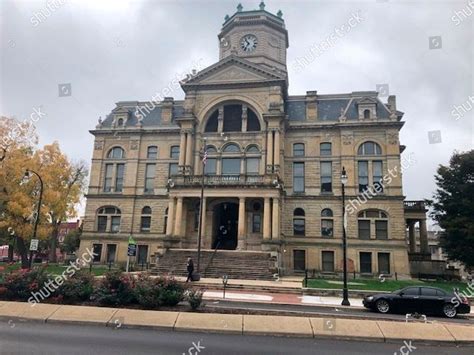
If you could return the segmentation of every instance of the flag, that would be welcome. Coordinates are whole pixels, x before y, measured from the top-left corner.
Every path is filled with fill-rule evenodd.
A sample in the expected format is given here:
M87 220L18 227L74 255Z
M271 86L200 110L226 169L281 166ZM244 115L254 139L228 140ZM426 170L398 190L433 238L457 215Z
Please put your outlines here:
M208 157L208 154L207 149L205 149L202 161L203 165L205 165Z

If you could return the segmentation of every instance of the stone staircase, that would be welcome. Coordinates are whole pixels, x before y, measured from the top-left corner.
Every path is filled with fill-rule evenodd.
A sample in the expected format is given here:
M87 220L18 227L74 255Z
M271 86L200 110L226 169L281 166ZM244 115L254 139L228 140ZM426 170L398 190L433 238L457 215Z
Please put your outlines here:
M201 250L201 277L210 278L221 278L225 275L232 279L257 280L274 280L274 274L276 258L271 257L270 253L264 252L218 250L215 254L213 250ZM197 268L197 249L169 249L159 260L157 264L152 265L151 273L154 275L162 275L187 276L186 268L187 258L190 257L194 260L195 272Z

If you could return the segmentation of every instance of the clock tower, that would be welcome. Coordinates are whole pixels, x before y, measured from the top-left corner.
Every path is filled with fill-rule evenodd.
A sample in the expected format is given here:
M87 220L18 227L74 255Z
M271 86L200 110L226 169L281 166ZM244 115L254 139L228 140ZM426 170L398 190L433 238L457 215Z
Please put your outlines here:
M262 0L258 10L243 11L243 7L240 3L237 7L237 12L231 16L226 16L221 31L218 36L219 42L220 54L219 59L221 60L232 54L263 66L268 70L277 71L286 76L287 72L286 61L286 51L289 45L288 36L281 10L275 15L265 10L265 5Z

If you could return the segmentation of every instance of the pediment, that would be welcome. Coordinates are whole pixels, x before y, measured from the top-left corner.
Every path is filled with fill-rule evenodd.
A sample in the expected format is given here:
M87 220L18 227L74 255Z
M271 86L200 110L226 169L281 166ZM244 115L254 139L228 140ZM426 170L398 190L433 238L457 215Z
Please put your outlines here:
M377 102L377 100L373 98L369 97L365 97L356 101L358 105L369 104L376 104Z
M242 68L237 65L232 65L222 69L216 73L207 77L200 81L201 84L212 84L227 83L259 81L264 81L268 79L267 77L258 74L249 70Z

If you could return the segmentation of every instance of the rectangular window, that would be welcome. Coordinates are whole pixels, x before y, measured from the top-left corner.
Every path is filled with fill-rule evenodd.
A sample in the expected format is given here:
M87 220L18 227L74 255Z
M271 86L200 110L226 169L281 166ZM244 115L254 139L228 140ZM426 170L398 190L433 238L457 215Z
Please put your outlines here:
M241 162L240 158L223 158L222 161L222 174L225 175L240 175L240 166Z
M325 272L334 272L334 252L332 251L322 251L322 271Z
M303 143L296 143L294 144L293 145L293 156L304 156L305 154L305 147Z
M366 161L359 161L358 164L358 174L359 192L362 192L366 190L368 186L368 162Z
M149 232L151 227L151 216L142 216L141 219L141 231L144 232Z
M381 161L373 161L372 165L373 173L373 183L375 192L379 193L383 193L383 180L382 182L383 176L383 162Z
M297 271L304 271L306 268L306 251L304 250L293 250L293 258L294 270Z
M253 214L252 223L252 232L255 233L260 233L261 231L261 214Z
M119 216L112 216L111 219L111 232L116 233L118 233L120 230L121 217Z
M105 192L110 192L112 191L112 187L113 169L113 164L106 164L105 169L104 191Z
M377 220L376 222L375 220L376 234L376 239L388 239L388 222L384 220Z
M148 254L148 245L138 245L137 256L137 262L140 267L145 266L147 262Z
M150 193L154 191L154 183L155 177L156 165L154 164L146 164L145 175L145 191L146 193Z
M320 155L323 156L331 156L332 154L332 144L330 143L321 143L320 146Z
M116 244L107 244L107 253L106 251L107 257L106 256L107 263L113 263L115 262L116 250Z
M217 159L215 158L207 158L205 166L205 175L216 175L217 169Z
M297 162L293 163L293 192L300 193L305 191L305 167L304 163L300 162Z
M247 158L246 161L246 174L249 175L257 175L259 174L259 170L260 160L259 158Z
M178 175L178 164L176 163L170 163L169 166L169 178L174 176Z
M172 146L170 149L170 158L173 159L179 159L180 149L180 147L178 146Z
M98 226L97 231L100 232L106 232L107 228L107 216L99 216L98 219Z
M333 220L327 220L323 219L322 221L321 219L321 233L323 237L328 238L332 238L333 236Z
M358 223L358 231L359 239L370 239L370 220L359 220Z
M372 273L372 253L368 252L361 252L360 255L360 273Z
M115 191L118 192L122 192L123 188L123 184L124 174L125 164L117 164L116 167L116 172L115 187Z
M293 223L294 235L297 236L304 236L305 234L305 219L299 218L295 218L293 219Z
M102 248L102 244L93 244L93 254L94 252L93 261L95 263L97 263L101 261Z
M378 262L379 274L390 274L390 253L378 253Z
M321 192L332 192L332 162L321 162Z

